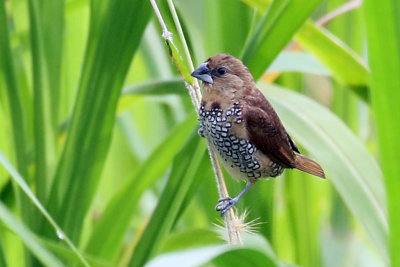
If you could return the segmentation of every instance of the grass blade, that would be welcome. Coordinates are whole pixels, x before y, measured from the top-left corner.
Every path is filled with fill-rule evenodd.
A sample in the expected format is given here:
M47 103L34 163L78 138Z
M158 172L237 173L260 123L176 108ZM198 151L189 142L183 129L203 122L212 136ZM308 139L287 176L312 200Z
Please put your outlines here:
M223 52L231 54L237 57L239 57L245 44L247 38L250 31L252 10L245 4L240 1L222 0L219 1L207 0L204 3L205 28L202 30L206 32L204 41L208 56Z
M366 18L368 38L368 48L369 62L371 70L371 90L372 102L377 122L378 133L379 139L381 164L383 169L388 197L389 221L389 243L391 255L391 266L400 266L400 256L399 252L400 242L400 209L399 205L400 197L400 170L398 165L398 161L400 157L400 145L398 139L400 135L400 127L398 122L400 115L400 109L398 101L400 98L400 26L400 6L398 1L391 0L380 3L375 1L366 0L364 9Z
M32 61L33 91L33 102L34 114L33 118L34 126L34 153L35 173L36 189L38 197L41 201L45 201L47 192L46 191L48 183L47 179L47 169L49 149L53 140L52 133L50 126L50 120L48 116L53 113L49 111L49 104L46 100L49 94L47 68L45 60L42 28L39 0L29 0L28 2L30 30L31 53Z
M11 230L21 238L24 243L29 249L44 265L51 266L64 266L60 260L58 259L49 251L38 241L33 233L23 224L18 221L1 201L0 203L0 220Z
M98 33L89 35L92 39L88 41L87 51L80 82L79 89L67 141L57 171L54 184L48 204L50 210L54 213L73 240L78 240L81 232L83 219L92 201L99 179L107 152L114 123L114 119L118 100L128 68L134 53L138 46L150 15L150 6L148 2L142 1L119 0L110 2L105 12L101 28Z
M85 266L88 266L87 262L75 246L58 225L48 212L43 206L38 199L30 189L28 185L25 180L11 164L0 150L0 162L3 167L9 172L11 176L14 180L25 193L31 201L38 209L47 220L54 229L53 235L58 237L60 239L64 240L71 249L77 256Z
M24 116L22 106L22 102L16 76L14 62L11 49L9 33L9 26L5 9L5 4L4 0L0 5L0 58L2 58L0 68L4 75L9 102L13 132L13 136L18 169L23 175L27 177L27 170L26 147L25 136Z
M135 247L133 255L128 266L142 266L151 257L153 253L159 249L160 243L164 242L165 236L170 230L178 214L188 191L193 182L197 170L205 153L206 149L204 142L200 142L200 139L196 132L193 132L192 136L179 154L175 157L170 176L151 218L143 234ZM193 155L190 157L187 155Z
M321 1L317 0L304 1L300 0L284 0L280 1L274 1L269 8L245 49L242 59L245 64L250 70L257 81L260 78L264 72L284 47L291 39L295 32L299 29Z
M90 254L97 255L106 260L113 260L115 255L120 250L116 244L120 244L127 230L137 203L143 192L148 188L166 171L174 157L190 134L196 122L194 116L190 116L187 120L176 128L154 151L140 167L128 182L115 196L110 202L103 213L102 217L93 230L93 234L88 243L86 251ZM95 233L103 233L105 232L110 233L107 235L98 235ZM117 221L114 219L118 217Z

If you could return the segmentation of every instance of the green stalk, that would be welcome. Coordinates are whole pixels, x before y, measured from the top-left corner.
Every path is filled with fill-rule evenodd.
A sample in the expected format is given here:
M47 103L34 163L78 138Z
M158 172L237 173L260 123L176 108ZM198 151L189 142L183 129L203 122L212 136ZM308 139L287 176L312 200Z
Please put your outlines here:
M33 109L34 117L34 144L35 150L34 154L35 172L36 191L39 199L45 201L47 183L46 162L47 153L46 148L46 135L44 112L44 107L45 103L44 98L45 94L44 89L44 57L42 47L43 47L41 35L39 5L38 0L29 0L29 14L30 30L32 62L33 77L34 111Z
M202 98L199 85L197 80L192 78L190 74L194 69L189 50L174 6L172 0L168 0L169 7L176 27L181 40L180 40L184 47L185 52L189 62L189 72L184 62L182 62L182 57L174 45L172 35L169 31L160 12L155 0L150 0L156 15L162 28L164 37L170 49L170 53L175 62L182 77L187 81L186 86L188 88L191 99L197 111L199 108L199 104ZM216 180L220 198L229 196L222 171L217 159L216 153L207 142L208 149ZM230 244L242 244L242 240L237 224L238 219L232 208L225 216L225 223L227 230Z
M5 79L10 109L14 143L18 169L24 177L27 177L27 165L26 151L24 117L20 92L15 72L15 68L12 54L8 29L9 25L8 24L5 8L5 2L0 4L0 58L2 59L0 62L2 71Z
M378 1L370 0L364 1L364 9L367 26L369 55L369 62L371 70L371 93L372 105L375 113L379 139L378 137L381 164L385 178L389 216L389 239L391 266L400 266L400 256L399 252L400 244L400 174L400 169L398 163L400 156L400 144L399 140L400 132L400 126L399 122L400 112L400 106L399 104L400 94L400 3L396 0Z
M24 116L19 86L17 81L15 67L13 59L8 28L8 24L5 6L5 1L0 2L0 56L1 60L0 67L4 75L8 96L10 110L13 138L18 169L27 180L28 174L28 169L27 171L28 162L26 150ZM19 210L25 223L29 224L32 220L32 215L31 206L28 199L19 190L14 182L14 189L17 205L20 209ZM26 253L26 259L28 265L31 261L30 254Z

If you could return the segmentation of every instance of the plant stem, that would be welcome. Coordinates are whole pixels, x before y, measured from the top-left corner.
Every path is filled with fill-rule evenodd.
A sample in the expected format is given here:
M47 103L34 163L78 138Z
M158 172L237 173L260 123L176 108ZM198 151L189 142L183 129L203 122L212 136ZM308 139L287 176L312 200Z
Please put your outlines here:
M242 244L242 241L239 230L237 226L239 220L235 214L234 210L230 209L225 215L225 221L228 237L229 244L235 245ZM207 145L217 184L219 195L219 197L223 198L228 196L228 192L221 168L218 162L215 152L207 141ZM194 70L193 64L187 44L172 0L167 0L172 16L180 38L183 45L188 62L190 73ZM172 33L168 29L160 12L155 0L149 0L159 21L163 32L162 37L166 40L169 45L174 45L173 42ZM196 78L193 83L185 82L185 84L189 91L189 94L196 109L197 112L200 106L199 104L202 98L200 87Z

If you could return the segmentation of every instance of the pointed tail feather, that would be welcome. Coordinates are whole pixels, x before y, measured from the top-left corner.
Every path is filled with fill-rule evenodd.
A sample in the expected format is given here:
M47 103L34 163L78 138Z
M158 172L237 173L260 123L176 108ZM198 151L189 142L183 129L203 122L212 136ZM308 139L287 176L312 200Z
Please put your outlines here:
M300 170L319 177L325 179L325 175L323 170L320 165L316 162L312 160L305 156L298 154L296 154L296 160L295 158L296 164L296 168Z

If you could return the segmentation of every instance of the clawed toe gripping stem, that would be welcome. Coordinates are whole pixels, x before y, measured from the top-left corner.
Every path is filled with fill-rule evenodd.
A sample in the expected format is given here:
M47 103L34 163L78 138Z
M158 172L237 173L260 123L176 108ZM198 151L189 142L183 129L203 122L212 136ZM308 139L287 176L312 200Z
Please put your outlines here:
M244 189L239 193L239 195L234 198L228 197L230 196L221 198L217 201L219 202L215 208L216 210L221 212L221 216L224 216L226 212L236 204L239 200L254 184L255 183L248 183Z
M237 198L226 197L218 200L219 203L218 204L216 207L216 210L221 212L221 216L224 216L227 211L231 208L237 203L239 199Z

